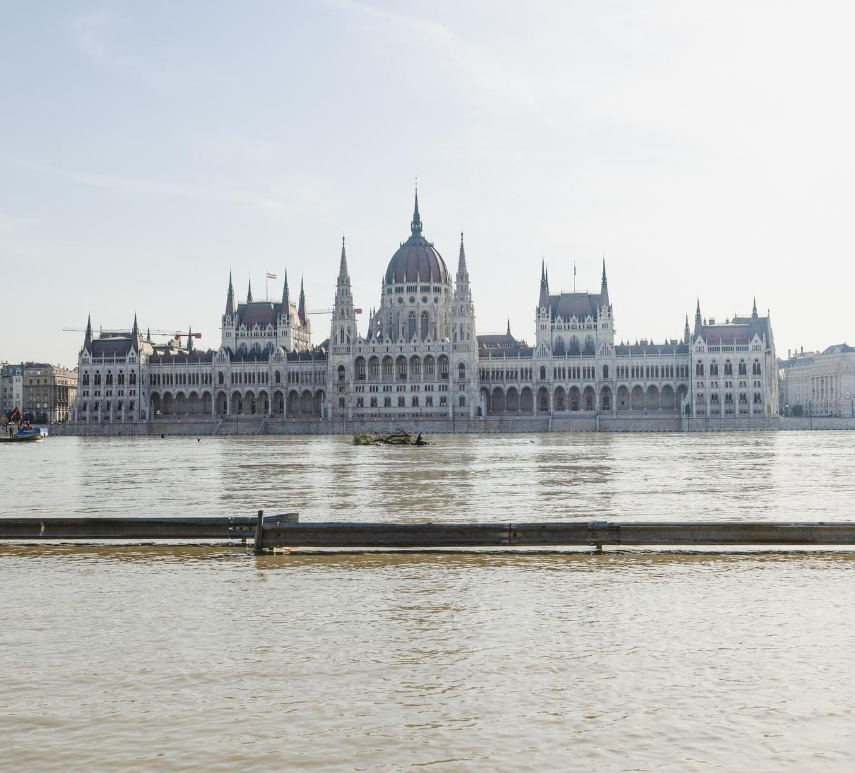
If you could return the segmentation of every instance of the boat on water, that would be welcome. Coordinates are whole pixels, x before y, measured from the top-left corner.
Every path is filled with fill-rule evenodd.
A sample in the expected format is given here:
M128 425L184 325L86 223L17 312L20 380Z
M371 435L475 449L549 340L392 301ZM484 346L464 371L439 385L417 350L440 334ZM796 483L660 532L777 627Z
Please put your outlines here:
M2 420L3 430L0 436L0 442L37 442L47 437L47 430L42 427L33 427L30 423L23 419L19 409L15 408L8 416L0 416ZM17 429L12 425L17 421Z

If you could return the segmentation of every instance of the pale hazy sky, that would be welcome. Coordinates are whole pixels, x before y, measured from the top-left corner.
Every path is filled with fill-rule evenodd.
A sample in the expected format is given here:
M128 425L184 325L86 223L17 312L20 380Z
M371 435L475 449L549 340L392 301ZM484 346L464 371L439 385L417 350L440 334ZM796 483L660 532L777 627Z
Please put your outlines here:
M548 262L552 291L572 289L575 259L578 289L599 289L601 255L605 253L619 339L677 337L699 294L703 314L720 318L749 311L754 294L762 312L770 308L779 354L855 340L852 310L855 110L853 98L855 4L843 2L458 2L385 2L341 0L246 2L7 2L0 32L0 359L74 363L83 337L60 328L84 325L90 311L94 326L129 326L136 310L142 326L199 330L203 346L217 347L229 269L241 298L251 276L255 298L263 297L265 268L305 284L310 309L332 306L342 233L346 234L356 303L366 309L378 304L381 275L399 243L409 235L414 177L418 176L424 231L455 271L460 231L465 233L479 332L503 331L509 316L514 334L532 340L542 255ZM315 342L328 337L328 317L315 316Z

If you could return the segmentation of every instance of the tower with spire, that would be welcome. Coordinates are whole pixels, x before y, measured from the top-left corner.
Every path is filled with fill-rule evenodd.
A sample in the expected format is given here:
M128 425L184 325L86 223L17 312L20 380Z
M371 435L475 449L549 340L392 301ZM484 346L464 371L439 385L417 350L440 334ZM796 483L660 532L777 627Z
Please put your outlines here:
M357 324L352 292L351 280L349 274L347 260L345 239L343 235L342 241L339 272L337 277L336 290L331 321L330 348L346 347L349 353L357 335ZM339 352L345 351L339 348Z
M549 297L549 281L544 259L542 258L540 287L538 303L536 311L536 341L538 347L545 345L551 349L551 344L552 338L550 329L552 324Z
M478 359L478 346L474 304L465 252L464 235L461 233L456 280L452 310L452 346L456 371L453 375L456 379L458 392L451 395L452 409L456 415L464 415L469 418L473 418L480 399L480 389ZM465 396L465 406L460 406L460 394Z

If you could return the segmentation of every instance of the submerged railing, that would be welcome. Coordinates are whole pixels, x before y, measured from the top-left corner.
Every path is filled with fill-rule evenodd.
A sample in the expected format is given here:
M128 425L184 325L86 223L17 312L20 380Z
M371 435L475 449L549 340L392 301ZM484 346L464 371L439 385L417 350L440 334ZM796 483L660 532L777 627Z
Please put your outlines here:
M462 523L404 523L300 522L296 513L267 516L260 510L256 517L140 518L67 518L0 518L0 540L13 541L101 540L194 540L198 539L253 540L255 552L276 548L367 548L392 549L593 547L600 551L605 546L855 546L855 521L780 522L770 521L590 521Z

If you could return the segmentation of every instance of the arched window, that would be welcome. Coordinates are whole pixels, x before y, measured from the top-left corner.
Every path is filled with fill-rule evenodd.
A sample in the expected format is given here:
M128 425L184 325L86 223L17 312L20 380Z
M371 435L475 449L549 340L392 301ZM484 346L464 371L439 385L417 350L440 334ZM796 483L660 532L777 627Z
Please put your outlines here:
M415 312L411 311L409 315L409 332L408 339L413 339L416 334L416 321Z
M603 365L602 372L603 373L602 378L604 379L608 379L609 377L609 369L608 365Z
M118 377L118 384L119 386L123 386L125 382L125 379L124 372L119 372Z
M136 385L137 381L137 377L136 373L132 372L131 373L129 378L129 382L131 386Z
M584 354L595 354L595 349L594 338L590 335L588 335L585 340L585 345Z
M696 376L704 376L704 365L702 361L698 361L696 364Z
M90 382L89 376L88 372L83 374L83 379L82 383L84 386L88 386Z
M224 374L221 370L218 374L218 384L223 386L224 382Z
M465 407L466 402L465 397L464 395L460 395L459 400L459 406L461 407Z
M275 383L280 385L281 381L281 374L279 370L275 371Z
M713 376L718 376L719 372L718 365L716 361L712 361L710 365L710 375Z
M726 360L724 368L724 376L733 376L733 370L732 363L728 360Z
M541 366L539 372L541 381L546 379L546 370L545 366Z
M464 363L460 363L458 367L459 375L459 379L462 380L466 378L466 368Z
M421 337L423 340L428 338L429 332L429 318L428 314L425 310L421 315Z
M760 364L758 360L755 360L752 369L753 375L757 376L761 375L761 368Z
M101 376L100 372L96 372L95 374L94 383L95 386L100 386L101 384Z
M338 380L340 381L344 381L345 379L345 368L343 365L339 365L337 370L338 376Z
M738 373L741 377L747 375L747 367L745 361L741 360L738 366Z
M111 371L108 371L106 377L106 385L109 386L113 384L113 377Z

